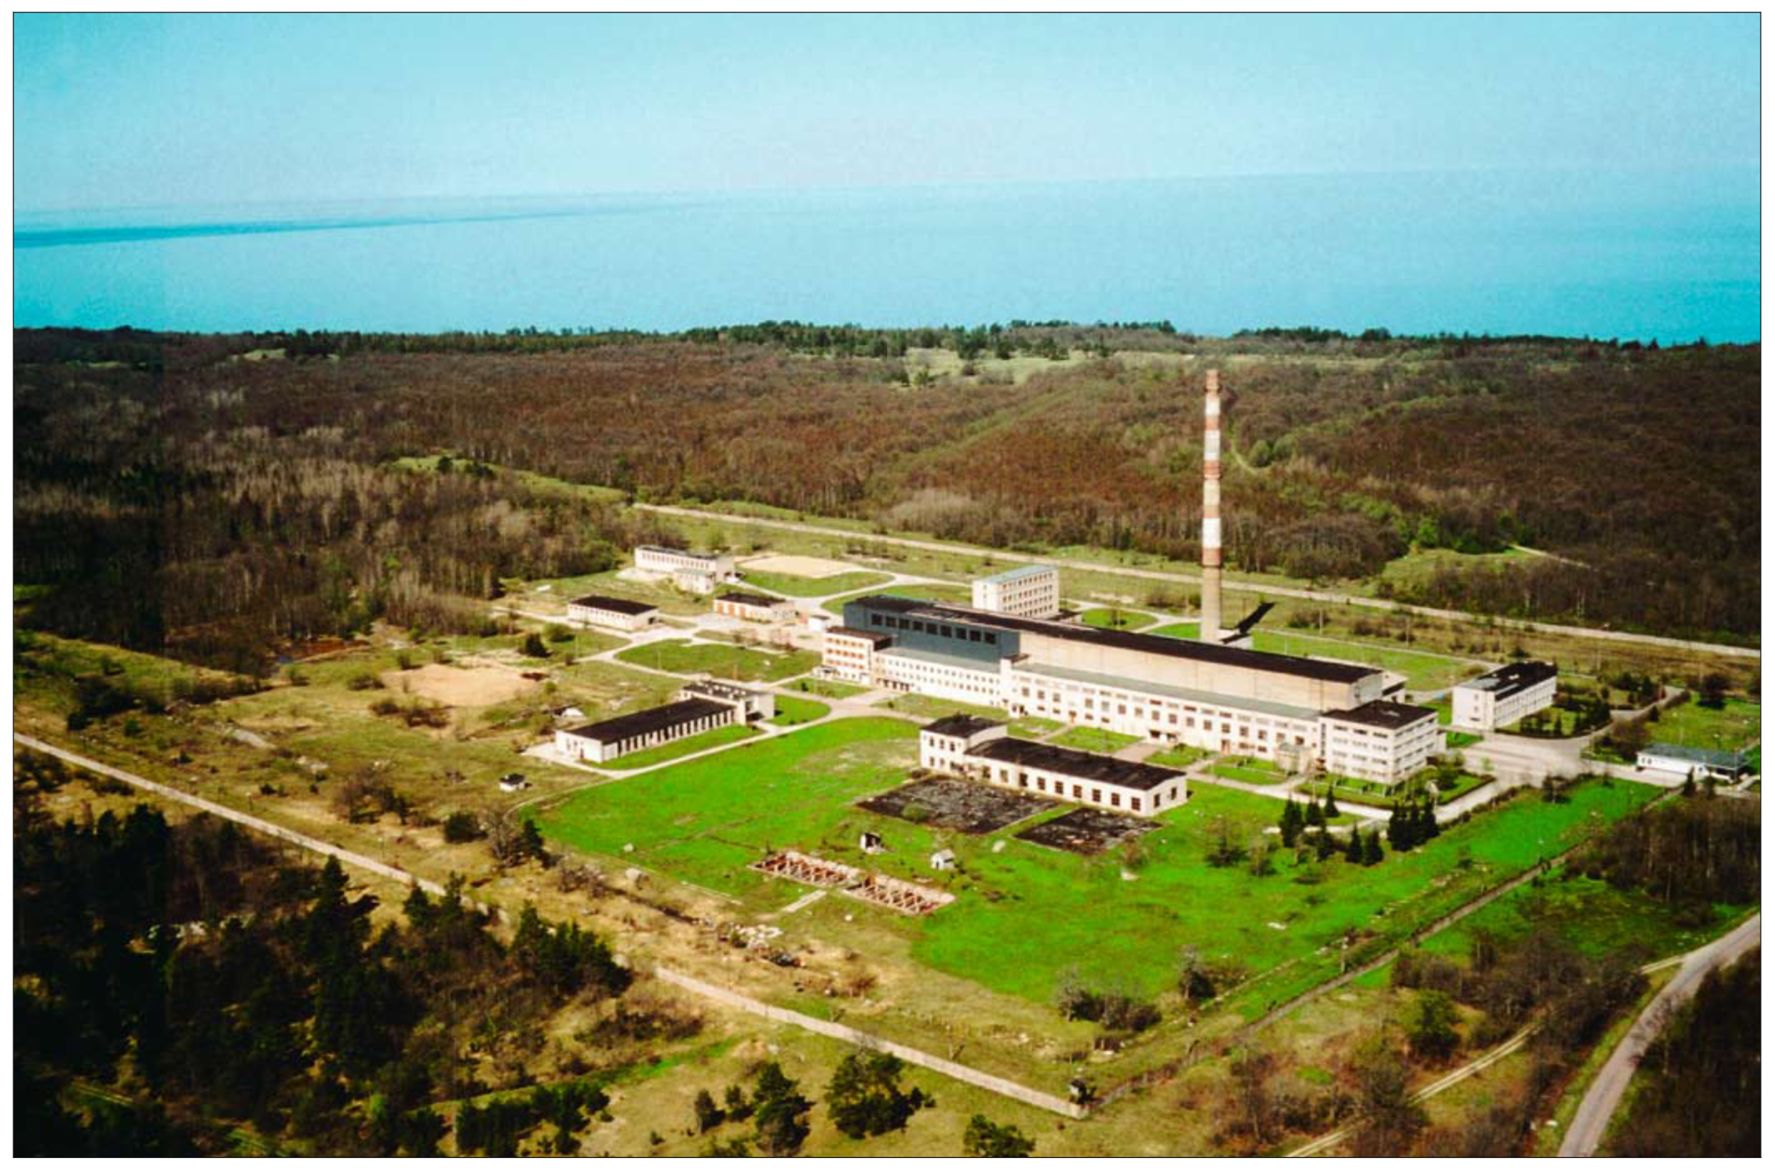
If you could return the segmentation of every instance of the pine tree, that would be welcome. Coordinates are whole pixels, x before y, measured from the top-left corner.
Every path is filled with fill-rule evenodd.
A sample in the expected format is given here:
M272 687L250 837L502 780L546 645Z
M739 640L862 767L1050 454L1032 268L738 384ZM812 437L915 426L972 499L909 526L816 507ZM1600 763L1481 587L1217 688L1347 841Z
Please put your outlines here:
M1328 784L1326 792L1323 810L1323 815L1327 821L1336 817L1340 814L1330 787Z
M1305 813L1305 824L1312 826L1322 827L1326 824L1324 812L1316 797L1307 807Z
M1345 845L1344 854L1346 862L1359 865L1362 861L1362 852L1361 837L1358 831L1352 830Z
M1387 832L1388 843L1394 851L1408 851L1412 845L1410 838L1411 829L1407 816L1399 804L1395 803L1390 814Z
M1303 825L1303 816L1299 806L1291 796L1285 803L1280 820L1279 829L1281 839L1285 847L1291 848L1296 845Z
M1372 866L1382 861L1384 857L1379 832L1370 830L1364 840L1362 862L1365 866Z

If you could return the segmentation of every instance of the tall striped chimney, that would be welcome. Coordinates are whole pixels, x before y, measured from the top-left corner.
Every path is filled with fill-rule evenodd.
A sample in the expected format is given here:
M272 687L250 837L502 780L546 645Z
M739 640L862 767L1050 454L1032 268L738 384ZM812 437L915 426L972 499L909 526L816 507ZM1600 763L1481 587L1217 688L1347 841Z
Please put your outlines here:
M1222 565L1220 506L1221 436L1220 428L1221 404L1218 370L1210 370L1206 374L1204 402L1204 426L1202 527L1201 544L1202 579L1199 640L1218 644L1221 638L1221 600L1220 596Z

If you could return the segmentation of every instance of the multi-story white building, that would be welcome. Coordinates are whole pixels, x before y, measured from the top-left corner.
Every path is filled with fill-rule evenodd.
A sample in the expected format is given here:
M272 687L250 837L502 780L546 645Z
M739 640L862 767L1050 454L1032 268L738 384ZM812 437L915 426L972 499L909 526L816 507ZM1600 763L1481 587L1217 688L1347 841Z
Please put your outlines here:
M717 585L737 579L733 557L729 554L702 553L655 546L638 546L634 548L635 569L647 573L668 576L682 589L703 594L711 593Z
M973 607L978 610L1039 619L1051 618L1060 612L1060 574L1055 567L1031 564L1013 568L989 577L975 580L971 583Z
M1431 758L1442 753L1446 743L1433 709L1385 700L1374 700L1353 709L1328 712L1320 716L1322 742L1320 758L1326 773L1395 785L1425 767Z
M890 646L891 638L878 633L854 629L840 625L827 627L823 633L823 647L822 668L826 676L864 685L872 685L876 682L875 651Z
M655 605L603 595L586 595L570 601L567 608L568 618L618 630L634 631L647 627L658 618L659 612Z
M1557 670L1553 665L1541 662L1525 661L1504 666L1475 679L1455 686L1452 691L1451 725L1461 729L1488 731L1513 725L1527 715L1552 706L1557 688Z
M920 731L920 762L926 768L1063 801L1146 817L1187 801L1187 783L1181 772L1105 756L1009 737L1005 724L958 714L935 722Z

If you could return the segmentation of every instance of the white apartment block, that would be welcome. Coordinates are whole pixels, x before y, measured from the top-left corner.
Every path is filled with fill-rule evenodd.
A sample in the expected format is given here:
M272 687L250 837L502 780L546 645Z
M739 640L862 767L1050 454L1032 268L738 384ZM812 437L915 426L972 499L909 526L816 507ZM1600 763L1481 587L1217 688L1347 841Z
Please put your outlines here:
M973 608L980 610L1039 619L1051 618L1060 612L1060 577L1056 567L1026 564L986 578L974 580L971 584Z
M1321 715L1322 736L1321 759L1326 773L1378 782L1391 787L1427 766L1430 758L1442 754L1446 741L1432 709L1389 701L1373 701L1353 709L1329 712Z
M1528 715L1552 706L1557 688L1557 670L1553 665L1541 662L1525 661L1504 666L1475 679L1455 686L1452 692L1451 725L1457 728L1486 732L1512 725Z
M867 686L875 684L875 651L891 645L891 638L879 634L840 626L827 627L823 634L822 667L826 676Z

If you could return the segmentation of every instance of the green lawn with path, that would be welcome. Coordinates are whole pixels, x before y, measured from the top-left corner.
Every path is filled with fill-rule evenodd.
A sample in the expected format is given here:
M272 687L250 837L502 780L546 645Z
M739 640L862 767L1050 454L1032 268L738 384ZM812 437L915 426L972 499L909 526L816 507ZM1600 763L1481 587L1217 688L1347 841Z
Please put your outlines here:
M830 713L831 707L820 702L779 694L774 697L776 713L768 723L782 727L797 725L820 719Z
M1137 630L1153 623L1156 617L1150 614L1131 610L1103 607L1097 607L1085 611L1078 617L1080 622L1093 627L1122 630Z
M799 692L834 699L844 699L858 695L868 691L864 686L840 681L809 679L796 680L792 685L785 686Z
M859 590L892 581L890 575L869 571L853 571L817 578L742 569L742 577L745 583L782 595L801 598L820 597Z
M1145 759L1147 764L1181 769L1190 767L1203 760L1213 756L1212 751L1192 746L1179 744L1156 752Z
M1722 709L1709 709L1692 698L1688 702L1662 710L1656 723L1647 726L1651 741L1673 743L1697 748L1734 750L1743 748L1760 739L1760 705L1746 700L1728 697Z
M683 640L661 640L616 652L616 659L636 666L680 674L707 673L726 679L745 681L776 681L807 672L819 662L818 653L803 651L773 653L724 642L712 643Z
M1005 709L927 696L915 693L904 693L875 703L872 707L933 720L959 713L1004 721L1008 721L1009 717Z
M1273 763L1259 758L1245 757L1223 760L1210 767L1211 772L1223 778L1259 785L1271 785L1286 781L1287 774Z

